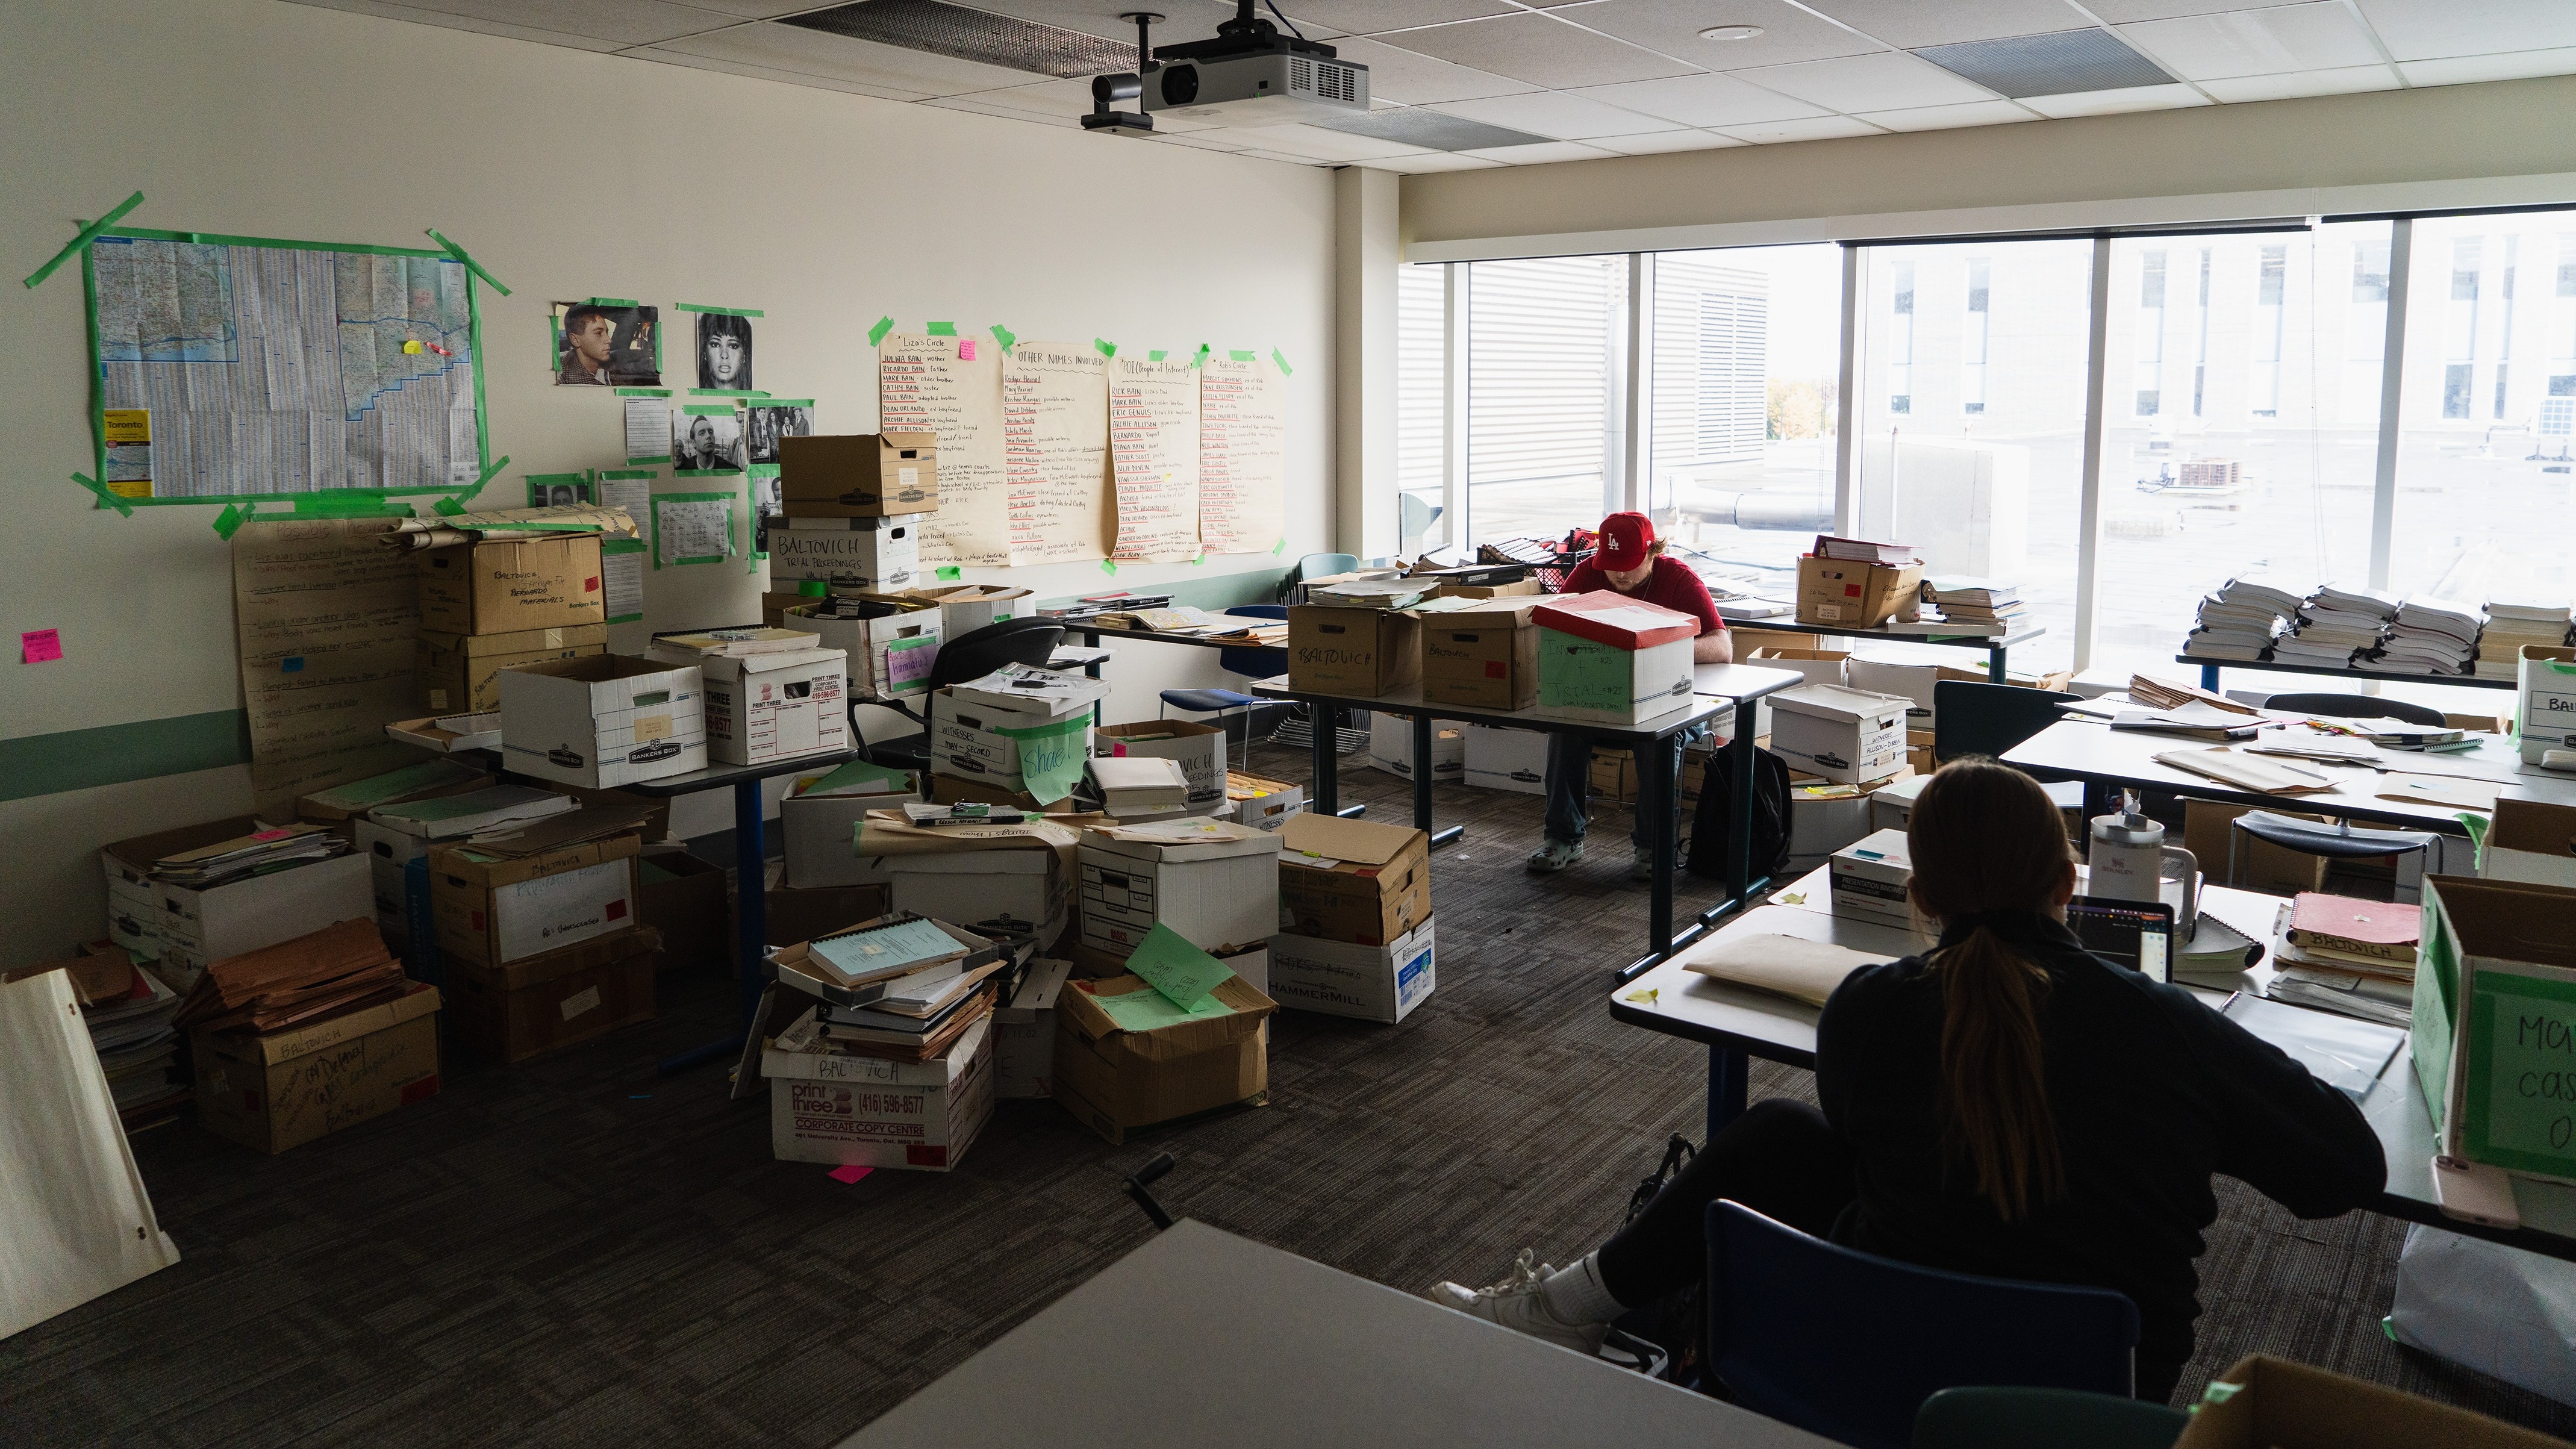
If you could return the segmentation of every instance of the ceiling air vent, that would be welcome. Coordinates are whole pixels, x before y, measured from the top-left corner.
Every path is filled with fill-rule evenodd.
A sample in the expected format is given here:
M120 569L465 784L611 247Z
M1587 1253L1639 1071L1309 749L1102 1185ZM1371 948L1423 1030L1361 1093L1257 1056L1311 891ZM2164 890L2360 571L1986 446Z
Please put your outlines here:
M1314 119L1306 124L1387 141L1446 151L1461 151L1547 143L1552 139L1419 108L1397 108L1344 118Z
M1016 70L1064 78L1078 78L1135 68L1136 50L1133 41L1109 39L933 0L862 0L856 3L784 18L781 23L843 36Z
M2084 29L2045 34L1942 45L1912 51L1914 55L2013 99L2174 83L2175 78L2106 30Z

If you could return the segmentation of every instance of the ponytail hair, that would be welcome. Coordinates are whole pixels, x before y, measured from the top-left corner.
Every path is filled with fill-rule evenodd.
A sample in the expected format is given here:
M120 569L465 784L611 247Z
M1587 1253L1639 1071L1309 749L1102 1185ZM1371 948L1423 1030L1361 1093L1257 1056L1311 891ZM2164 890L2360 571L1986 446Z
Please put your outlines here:
M1940 1051L1945 1143L1973 1170L1976 1191L2008 1222L2057 1197L2064 1187L2062 1154L2046 1091L2040 1017L2048 985L2046 970L2009 944L1997 921L2051 912L2073 858L2060 813L2043 788L2028 775L1987 758L1971 757L1946 764L1923 789L1910 815L1911 894L1923 914L1943 923L1952 941L1928 958L1944 1004Z

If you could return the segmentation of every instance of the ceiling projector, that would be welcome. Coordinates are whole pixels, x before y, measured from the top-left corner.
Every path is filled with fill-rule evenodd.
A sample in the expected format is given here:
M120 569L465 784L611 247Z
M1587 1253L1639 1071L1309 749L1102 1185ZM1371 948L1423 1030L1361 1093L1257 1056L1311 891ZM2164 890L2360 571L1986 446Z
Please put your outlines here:
M1253 0L1239 0L1238 15L1220 25L1214 39L1150 47L1147 28L1161 16L1134 12L1121 16L1139 24L1140 71L1094 78L1095 111L1082 119L1085 129L1132 134L1150 133L1155 113L1229 125L1263 126L1364 115L1370 111L1368 67L1337 59L1333 47L1288 34L1254 14ZM1138 105L1139 111L1120 110L1122 102Z

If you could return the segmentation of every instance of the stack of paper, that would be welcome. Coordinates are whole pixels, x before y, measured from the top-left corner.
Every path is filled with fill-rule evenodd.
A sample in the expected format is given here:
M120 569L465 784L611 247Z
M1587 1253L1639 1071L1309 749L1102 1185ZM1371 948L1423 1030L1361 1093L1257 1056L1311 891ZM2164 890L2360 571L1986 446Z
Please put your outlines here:
M495 831L579 809L581 803L572 797L530 786L505 785L374 809L367 818L377 826L424 840L456 840Z
M2469 672L2469 661L2477 654L2481 613L2474 607L2437 599L2409 599L2399 608L2383 646L2372 655L2355 661L2356 667L2371 672L2407 675L2457 675Z
M2170 709L2117 711L2110 723L2114 730L2143 730L2220 741L2253 739L2259 728L2258 723L2247 716L2197 701L2192 701Z
M2275 998L2400 1027L2409 1026L2421 912L2417 906L2305 892L2282 908L2273 944L2276 973L2265 994Z
M1944 621L1956 625L2011 625L2026 619L2029 611L2020 598L2017 585L1980 578L1954 575L1927 578L1922 587L1923 600L1938 608Z
M779 1049L800 1052L822 1051L918 1062L936 1057L992 1010L994 993L986 987L1004 963L994 960L970 965L977 952L937 922L914 916L886 918L815 940L806 947L801 966L782 958L778 963L778 985L823 998L822 1003L778 1038Z
M2296 615L2304 596L2256 576L2237 577L2201 601L2196 629L2185 640L2182 652L2192 656L2253 662L2268 658L2281 626Z
M1395 610L1409 608L1435 592L1437 587L1435 583L1389 578L1352 578L1325 584L1306 585L1304 600L1310 604Z
M1220 616L1194 606L1123 609L1095 615L1094 621L1103 627L1141 632L1153 632L1196 635L1218 632L1229 627L1229 623Z
M264 1034L302 1025L394 999L410 989L399 962L390 956L372 920L351 920L265 948L210 963L176 1014L173 1024L190 1031L246 1031Z
M1892 566L1904 566L1919 562L1915 546L1899 543L1886 543L1819 535L1815 540L1813 552L1815 557Z
M1172 759L1151 756L1095 757L1087 765L1093 788L1107 813L1122 819L1183 811L1187 809L1188 781L1182 766Z
M2254 717L2260 713L2252 707L2191 685L2163 680L2141 674L2133 674L2126 689L2128 696L2139 704L2155 709L2168 710L2197 702L2222 711Z
M1050 718L1062 718L1107 696L1110 684L1078 673L1054 671L1027 665L1008 665L976 680L951 686L951 694L961 703L1026 709L1030 701L1045 701L1050 709Z
M351 847L325 826L309 822L295 822L156 860L151 872L155 879L202 890L295 863L341 855Z
M2491 598L2486 605L2484 626L2478 644L2473 674L2480 679L2516 680L2521 650L2527 646L2552 647L2564 645L2570 633L2571 609L2564 604L2544 604L2521 600Z
M2389 623L2398 613L2398 602L2389 595L2326 585L2301 603L2293 628L2275 641L2273 661L2336 668L2349 666L2357 653L2378 648Z

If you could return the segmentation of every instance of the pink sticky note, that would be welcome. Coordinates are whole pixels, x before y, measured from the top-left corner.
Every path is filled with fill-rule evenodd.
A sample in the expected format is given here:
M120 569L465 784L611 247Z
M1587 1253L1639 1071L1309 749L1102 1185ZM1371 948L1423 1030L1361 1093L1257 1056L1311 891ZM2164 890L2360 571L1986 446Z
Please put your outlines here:
M834 1169L826 1175L832 1179L847 1184L854 1184L869 1175L873 1169L865 1166L853 1165L844 1165Z
M959 342L957 356L960 361L974 361L977 357L977 341L972 339L966 339Z
M22 633L22 663L28 664L54 661L62 658L63 654L58 629L49 628Z

